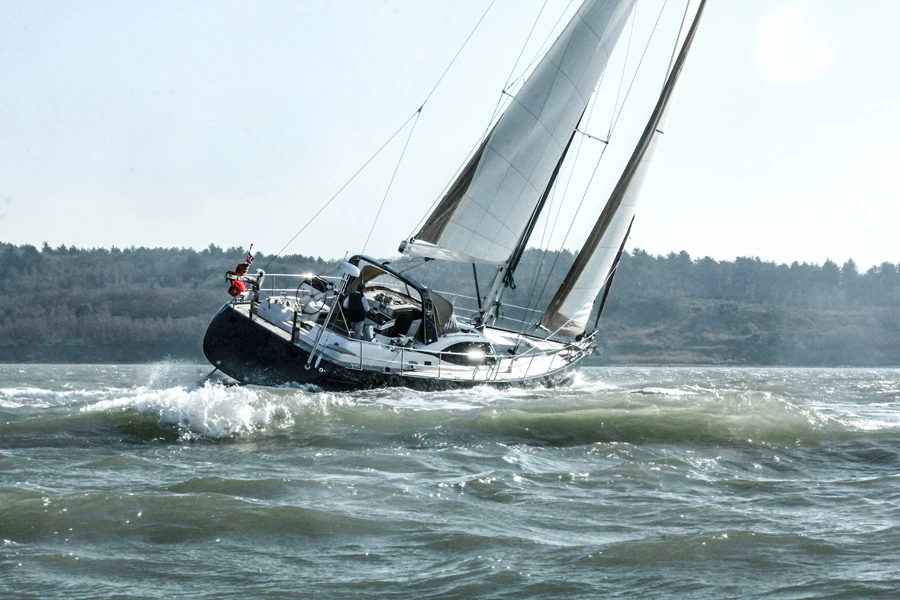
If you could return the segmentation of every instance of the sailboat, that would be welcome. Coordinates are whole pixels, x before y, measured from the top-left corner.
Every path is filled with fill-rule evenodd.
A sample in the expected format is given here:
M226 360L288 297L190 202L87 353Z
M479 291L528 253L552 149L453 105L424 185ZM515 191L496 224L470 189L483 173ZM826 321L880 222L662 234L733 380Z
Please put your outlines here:
M551 193L585 113L634 8L636 0L585 0L541 59L418 230L399 245L405 258L470 263L494 269L493 283L485 296L477 289L478 309L464 316L452 297L417 281L391 261L358 254L339 264L337 275L294 274L296 284L262 297L265 273L230 272L229 279L247 284L232 288L234 299L222 306L209 326L202 344L206 357L217 369L240 382L260 385L313 384L329 390L395 386L429 390L489 385L557 385L570 379L581 362L594 351L597 321L589 332L591 314L602 312L632 224L640 188L662 138L668 110L705 6L705 0L687 2L664 82L641 135L574 262L546 309L528 330L503 327L497 322L504 290L513 283L513 275Z

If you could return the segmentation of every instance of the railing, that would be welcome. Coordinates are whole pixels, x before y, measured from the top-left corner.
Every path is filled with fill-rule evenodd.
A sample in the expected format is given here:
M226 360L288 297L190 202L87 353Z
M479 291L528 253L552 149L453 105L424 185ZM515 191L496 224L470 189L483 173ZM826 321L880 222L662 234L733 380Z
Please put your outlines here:
M299 279L303 279L315 277L326 280L340 281L340 276L326 276L316 275L312 273L266 273L266 281L270 284L265 289L271 293L292 293L296 292L297 287L283 288L279 288L275 287L276 278Z
M438 294L445 295L452 295L456 297L456 298L460 298L473 301L477 303L478 298L461 294L457 292L451 292L445 291L435 290ZM508 304L502 305L507 308L512 308L523 311L528 312L533 312L535 313L543 311L541 309L529 308L516 305Z
M322 276L309 273L300 274L294 273L266 273L266 280L269 285L263 289L272 294L292 294L297 291L297 287L276 287L275 283L278 277L290 279L303 279L311 277L317 277L321 279L339 281L341 277L333 276ZM478 298L454 292L435 290L440 295L453 297L454 312L467 319L478 313L478 309L457 305L455 300L462 299L477 303ZM524 313L521 319L504 315L498 319L525 325L531 325L534 320L529 320L529 316L541 313L540 309L531 308L510 304L504 304L504 309L510 309ZM399 292L403 291L401 285L394 286L379 282L378 286L393 289Z
M335 352L330 343L322 348L331 362L355 370L369 370L386 372L404 376L433 377L439 380L465 380L492 382L506 380L513 382L550 375L564 368L589 352L593 344L590 338L551 350L539 350L533 347L518 355L487 354L479 365L455 365L445 363L445 356L469 357L469 353L444 351L431 352L427 350L388 345L380 342L353 339L354 344L341 345L343 350L350 351L349 347L358 345L359 349L352 358ZM378 358L375 348L390 351L393 356L389 359ZM434 366L423 364L426 356L436 358ZM546 364L535 374L535 363L545 360ZM517 363L524 364L524 368L516 367Z
M515 323L522 325L531 326L537 321L533 317L541 314L544 309L530 308L512 304L503 304L503 309L518 312L522 318L518 318L507 315L499 316L497 320ZM471 320L470 317L479 313L479 309L475 308L470 308L456 304L455 299L461 299L466 300L473 306L477 306L478 298L454 292L435 290L439 294L446 296L449 295L454 296L454 312L461 315L464 318Z
M551 349L539 349L530 338L522 337L521 342L522 352L516 355L491 353L485 355L479 364L454 364L446 362L447 357L471 358L469 352L430 351L425 348L417 348L388 344L376 341L352 340L329 327L329 336L318 352L327 354L329 361L349 369L382 371L407 376L461 381L466 379L485 382L508 381L513 382L550 375L564 368L589 352L593 344L592 337ZM295 312L290 335L291 343L310 345L302 339L322 325L314 325L312 329L302 328ZM386 351L391 353L390 358L382 358L377 355ZM338 342L341 353L335 350L334 342ZM435 364L429 365L423 363L432 359ZM535 366L543 363L539 369Z
M565 367L589 352L593 344L591 335L582 340L548 350L541 350L526 340L527 349L519 355L501 354L489 354L477 365L459 365L445 364L444 358L450 356L469 357L468 353L443 351L436 352L363 340L352 340L359 344L358 356L351 357L334 352L329 345L321 350L328 353L330 361L350 369L361 370L367 367L408 376L435 377L440 380L450 379L457 380L468 379L489 382L501 380L517 381L549 375ZM286 294L295 292L296 288L276 288L275 281L277 277L298 279L310 277L310 274L267 274L271 285L266 289L273 294ZM291 334L292 343L300 342L301 334L296 313ZM389 359L380 359L373 350L376 346L395 354ZM454 300L461 299L477 301L476 298L452 292L439 292L440 294L455 296ZM437 365L420 364L418 360L424 361L423 355L435 357ZM475 314L476 310L455 306L454 310L466 315ZM537 375L532 375L535 362L547 361ZM512 305L506 307L529 312L540 311ZM331 329L332 334L344 340L349 339ZM504 316L505 320L526 323L521 320ZM418 361L411 361L410 354L416 354ZM527 360L524 369L517 367ZM336 277L322 277L322 279L340 279ZM345 351L353 352L344 346ZM510 377L501 377L507 373Z

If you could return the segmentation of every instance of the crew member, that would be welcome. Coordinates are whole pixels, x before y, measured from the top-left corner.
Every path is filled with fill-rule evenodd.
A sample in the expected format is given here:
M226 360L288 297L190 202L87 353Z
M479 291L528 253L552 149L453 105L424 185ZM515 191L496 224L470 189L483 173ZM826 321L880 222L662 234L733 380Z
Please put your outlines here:
M342 306L346 310L351 329L351 337L354 339L363 339L363 331L364 321L369 310L369 305L366 298L363 293L365 289L364 284L360 284L355 291L345 298Z
M232 271L227 271L225 277L231 284L228 292L232 297L236 297L245 292L246 288L244 282L247 281L246 274L249 268L249 263L241 263Z

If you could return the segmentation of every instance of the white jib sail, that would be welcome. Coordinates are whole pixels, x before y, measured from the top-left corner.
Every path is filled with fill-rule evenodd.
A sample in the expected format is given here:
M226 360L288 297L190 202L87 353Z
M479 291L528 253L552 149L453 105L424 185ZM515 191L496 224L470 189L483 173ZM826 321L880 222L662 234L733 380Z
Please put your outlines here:
M636 0L586 0L541 61L489 135L418 233L401 247L408 255L481 263L502 263L508 260L519 241L604 71Z

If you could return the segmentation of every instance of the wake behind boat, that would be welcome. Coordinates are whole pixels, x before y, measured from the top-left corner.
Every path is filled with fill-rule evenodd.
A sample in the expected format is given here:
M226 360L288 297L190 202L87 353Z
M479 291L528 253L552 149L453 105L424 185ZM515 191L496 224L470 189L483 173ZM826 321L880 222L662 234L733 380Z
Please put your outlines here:
M688 2L662 90L641 136L584 245L546 310L529 327L513 330L497 325L504 289L515 286L513 276L555 184L592 97L632 11L635 0L585 0L479 145L417 233L400 243L405 260L470 262L474 265L489 265L495 272L490 290L482 296L475 276L477 308L462 316L455 294L442 294L420 283L386 261L359 254L340 264L339 275L279 274L278 278L293 277L290 287L276 288L273 278L268 297L260 298L265 273L247 274L252 256L229 275L233 300L222 307L208 328L203 345L206 356L220 371L242 382L269 385L297 382L337 388L357 388L400 385L418 389L441 389L481 385L556 384L569 378L580 362L594 350L596 328L631 227L639 189L663 133L666 113L706 1ZM592 313L597 314L592 332L587 331Z

